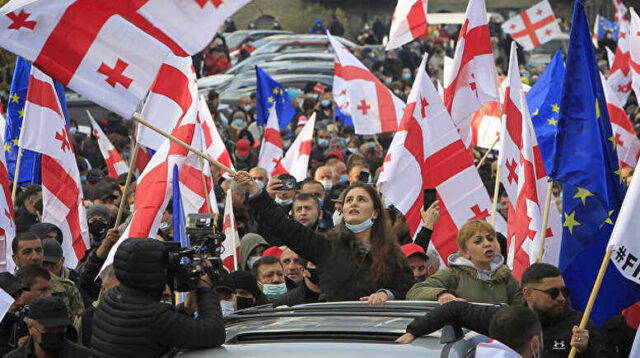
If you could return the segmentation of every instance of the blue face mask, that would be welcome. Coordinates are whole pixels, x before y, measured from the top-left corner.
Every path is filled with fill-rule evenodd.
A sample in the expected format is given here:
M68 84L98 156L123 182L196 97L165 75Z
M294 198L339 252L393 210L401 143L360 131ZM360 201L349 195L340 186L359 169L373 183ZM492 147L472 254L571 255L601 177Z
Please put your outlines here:
M322 210L323 204L323 199L318 199L319 201L320 207L321 209L319 210Z
M274 300L287 293L287 288L285 283L281 283L283 284L263 284L263 292L268 299L270 300Z
M69 131L71 135L75 135L77 132L77 128L75 127L71 127L69 130Z
M321 101L321 106L324 108L328 108L330 105L330 101L325 99Z
M373 223L372 219L370 218L359 224L355 224L353 225L345 222L345 227L354 233L359 233L364 231L372 227Z
M318 139L318 145L323 148L327 148L329 144L329 141L326 139Z
M265 187L265 185L262 181L258 181L256 182L258 186L262 189L266 188Z
M389 77L390 78L386 78L384 82L386 83L384 84L390 85L393 81L393 79Z
M84 175L80 176L80 178L81 182L85 182L87 180L87 176L85 175Z
M411 74L409 73L405 73L403 76L404 79L409 80L411 79Z
M389 200L389 199L385 197L384 202L385 209L394 204Z
M348 182L348 176L345 174L340 176L339 181L340 183L344 183Z
M248 106L244 106L243 108L245 112L250 112L252 110L252 106L250 105L246 105Z
M237 119L232 122L236 125L236 126L241 127L244 125L244 120L240 119Z

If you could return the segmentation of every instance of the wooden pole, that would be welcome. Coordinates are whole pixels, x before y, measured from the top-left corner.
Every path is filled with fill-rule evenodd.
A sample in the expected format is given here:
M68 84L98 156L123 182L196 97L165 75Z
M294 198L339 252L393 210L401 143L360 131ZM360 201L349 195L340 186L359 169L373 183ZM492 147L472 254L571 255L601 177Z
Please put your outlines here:
M190 145L170 134L160 129L148 122L144 120L136 113L132 116L133 120L155 131L166 138L171 140L186 149L194 153L200 157L206 160L211 164L231 174L232 176L236 172L227 167Z
M595 282L591 293L585 310L582 317L579 328L584 329L587 324L598 293L602 283L604 275L608 266L613 250L607 250L602 262L598 275ZM575 347L572 347L568 358L575 358L577 351Z
M492 203L491 224L493 226L495 226L495 222L497 211L497 205L499 189L500 181L500 176L501 166L498 165L496 175L494 189L494 193Z
M497 137L496 139L490 147L485 153L479 162L476 166L476 169L479 169L484 163L486 159L495 146L499 141L500 137Z
M202 158L199 158L201 169L201 173L203 184L204 189L204 193L209 213L213 213L213 212L210 200L208 187L207 185L206 178L204 172L204 162Z
M13 184L11 199L12 200L12 204L15 209L16 203L16 197L18 185L19 178L19 174L23 152L23 148L19 147L17 156L16 165L14 173L14 177Z
M542 233L541 237L537 262L541 262L543 257L544 249L544 245L546 237L546 233L548 225L549 212L550 208L552 189L553 184L551 181L548 183L544 211L543 216L542 229L541 233Z
M122 195L121 200L114 227L116 229L118 228L121 222L123 212L126 204L126 200L128 192L129 187L137 158L139 150L139 143L136 141L130 163L129 164L129 171L128 171Z

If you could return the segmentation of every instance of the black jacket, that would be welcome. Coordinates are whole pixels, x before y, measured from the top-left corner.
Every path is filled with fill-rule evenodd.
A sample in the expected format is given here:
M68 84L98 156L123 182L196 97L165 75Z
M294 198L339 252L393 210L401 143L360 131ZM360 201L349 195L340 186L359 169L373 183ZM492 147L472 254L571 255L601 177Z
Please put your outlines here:
M8 312L4 317L0 323L0 356L3 356L9 352L17 348L17 342L21 337L28 336L29 334L25 321L12 312Z
M489 337L489 323L495 314L505 307L501 306L480 306L465 302L451 302L429 311L424 317L414 319L408 326L406 331L417 337L434 332L441 328L446 324L455 324L475 331ZM573 326L579 326L583 314L567 307L563 314L553 319L542 317L540 319L543 331L544 347L544 358L563 358L567 357L571 348L570 344ZM589 333L589 345L586 352L576 356L582 358L609 357L600 333L594 324L590 321L587 326Z
M273 301L273 307L285 306L289 306L289 307L300 304L309 303L313 303L318 302L319 297L319 293L314 292L307 287L304 280L303 280L299 286L288 292L284 295Z
M74 343L66 339L62 349L55 357L66 358L86 358L93 357L97 358L108 357L105 355L94 352L87 348ZM4 356L4 358L28 358L35 357L32 337L30 337L23 346L12 351Z
M321 290L319 301L340 301L357 300L383 289L389 290L397 301L405 298L406 293L415 282L412 272L405 259L402 268L395 269L391 282L385 287L380 287L374 282L373 273L371 269L372 261L370 254L359 255L345 240L330 240L299 223L289 219L277 203L263 190L258 194L250 198L250 205L255 211L258 225L268 227L273 235L270 244L276 246L286 245L302 257L316 264L319 277L319 286Z
M96 254L96 249L93 249L88 255L84 265L79 270L79 287L91 298L92 302L98 299L99 294L101 287L101 279L97 277L103 264L104 264L105 259L99 258Z
M165 353L172 347L194 349L214 347L219 346L224 343L225 333L218 296L212 289L204 288L197 289L198 320L185 314L174 312L170 306L152 299L147 293L122 286L118 286L108 291L94 314L91 347L99 352L118 357L158 357Z

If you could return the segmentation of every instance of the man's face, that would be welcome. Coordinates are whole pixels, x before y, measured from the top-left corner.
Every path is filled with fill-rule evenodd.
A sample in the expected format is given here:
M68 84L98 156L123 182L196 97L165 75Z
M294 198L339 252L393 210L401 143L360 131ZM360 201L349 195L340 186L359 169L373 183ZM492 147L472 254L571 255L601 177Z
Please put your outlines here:
M325 129L321 129L317 131L316 137L318 140L321 139L326 139L327 141L330 139L330 135L328 131Z
M554 300L548 292L549 291L555 288L559 289L565 287L565 283L561 275L556 277L549 277L542 279L540 283L530 285L522 289L528 307L535 311L550 316L558 316L563 313L566 305L567 298L560 292Z
M280 259L283 266L284 272L287 277L296 283L299 283L302 279L302 268L298 260L298 254L289 249L285 249L282 254Z
M13 253L12 255L14 262L18 268L21 268L32 264L36 264L42 267L43 252L42 243L40 239L34 239L32 240L26 240L18 242L17 252Z
M319 217L319 213L318 209L314 200L295 200L292 208L294 220L308 227L313 227L317 222Z
M29 291L24 291L21 296L22 300L25 305L29 305L33 301L38 298L51 296L51 282L41 277L36 277L33 284L31 286Z
M51 239L59 242L61 241L61 237L60 239L58 233L56 230L52 230L45 234L45 238L47 239Z
M276 197L280 198L281 200L285 200L292 199L295 195L295 190L281 190L277 192Z
M322 184L314 183L308 183L302 186L300 193L305 193L310 194L317 198L317 199L321 201L324 200L325 192L324 188Z
M509 200L507 196L501 196L499 201L500 205L500 211L502 215L506 218L508 214L509 204Z
M413 272L414 277L425 276L427 273L426 259L422 256L417 254L413 254L415 255L412 255L408 258L409 264Z
M275 263L271 264L263 264L259 267L258 274L258 282L261 284L281 284L285 282L284 276L285 277L282 265L279 263Z
M334 185L338 183L340 179L341 176L347 174L347 170L346 165L342 162L337 162L333 167L334 175L333 179L333 183Z
M316 172L314 178L314 180L320 181L333 180L333 176L330 168L328 167L320 167Z
M261 182L266 186L268 182L268 178L267 173L265 170L258 168L254 168L250 170L250 174L253 179L253 180Z
M42 342L42 334L61 336L65 336L67 331L67 326L50 327L46 327L41 324L35 320L29 318L27 326L29 332L34 342L39 346L46 352L48 351L41 346Z

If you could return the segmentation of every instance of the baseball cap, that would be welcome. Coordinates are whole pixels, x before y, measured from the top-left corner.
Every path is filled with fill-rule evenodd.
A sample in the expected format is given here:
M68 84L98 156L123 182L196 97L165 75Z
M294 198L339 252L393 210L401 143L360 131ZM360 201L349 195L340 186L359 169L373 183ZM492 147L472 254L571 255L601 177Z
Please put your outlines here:
M409 244L402 245L401 248L402 252L404 253L407 258L415 254L419 254L420 255L426 259L428 257L427 256L424 249L420 246L414 243L407 243Z
M249 142L245 139L241 139L237 142L236 147L236 149L237 155L242 156L249 156Z
M94 189L93 194L93 198L96 199L103 200L111 198L115 199L116 196L114 195L113 190L110 186L106 185L99 185Z
M274 246L267 249L263 252L262 257L271 256L278 257L276 258L280 259L282 253L282 249L279 248L281 247L275 246Z
M48 297L36 298L29 306L29 318L33 319L45 327L57 327L71 325L74 323L69 319L66 306L62 300L57 297L52 296Z
M234 282L232 278L228 275L222 275L214 289L215 291L224 290L233 293L237 292L236 291L236 287Z
M29 287L26 286L20 283L17 278L8 272L2 272L0 275L0 288L6 292L13 297L17 297L21 291L30 291Z
M63 252L60 244L55 240L49 239L45 239L42 241L43 251L43 263L58 263L63 256Z

